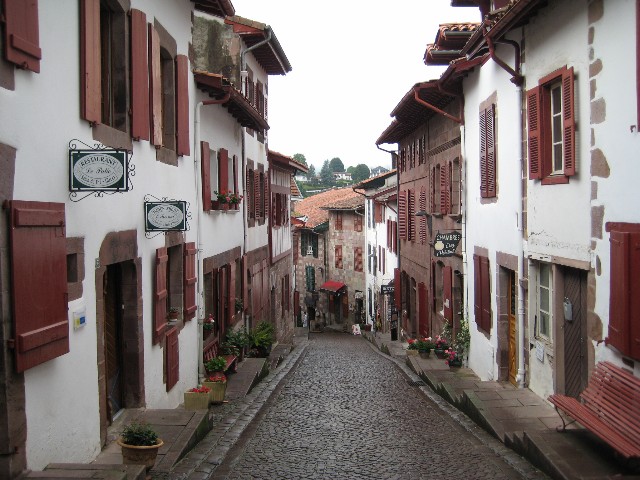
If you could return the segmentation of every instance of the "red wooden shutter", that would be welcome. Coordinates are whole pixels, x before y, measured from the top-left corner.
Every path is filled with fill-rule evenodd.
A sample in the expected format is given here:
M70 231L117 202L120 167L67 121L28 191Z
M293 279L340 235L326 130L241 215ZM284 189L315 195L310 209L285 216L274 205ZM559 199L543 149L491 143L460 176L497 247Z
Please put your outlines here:
M564 174L568 176L575 175L576 171L575 158L575 125L574 102L574 74L573 67L564 71L562 75L562 90L563 112L563 134Z
M218 153L218 191L221 192L225 192L225 193L229 191L229 184L228 180L229 176L229 171L228 152L225 148L221 148Z
M229 299L228 308L230 313L229 314L230 317L234 315L236 310L235 306L236 288L236 262L231 262L228 269L229 277Z
M527 108L528 130L529 175L529 179L542 179L542 160L541 155L542 151L541 138L541 126L540 88L537 86L527 91Z
M82 0L80 4L80 76L81 98L81 117L93 124L101 123L101 69L100 60L101 56L100 39L100 0Z
M211 182L210 165L210 150L208 142L201 141L201 161L202 203L204 211L210 211L212 207Z
M153 344L160 343L165 335L165 329L167 325L167 296L168 298L167 283L168 253L166 247L160 247L156 252L154 309L154 317Z
M427 232L427 220L426 215L422 215L419 219L419 240L422 245L426 244ZM426 202L427 204L426 195L426 190L424 186L422 186L419 199L419 210L424 213L426 212Z
M338 211L335 215L336 215L335 220L335 229L338 230L342 230L342 222L343 218L342 216L342 212Z
M354 270L358 272L362 272L363 270L362 248L363 247L355 247L354 250Z
M397 311L401 309L401 284L400 269L395 267L394 272L394 300Z
M42 54L39 44L38 0L4 0L4 43L6 60L15 64L22 68L38 73L40 72L40 61Z
M435 167L431 169L431 174L429 177L429 212L432 213L436 213L435 210Z
M187 321L193 319L197 309L196 298L196 282L197 278L196 263L196 258L197 250L195 242L189 242L184 245L184 320Z
M486 146L487 150L486 157L486 197L496 197L496 157L495 134L495 105L492 103L486 112ZM447 187L447 198L449 190Z
M483 198L487 196L487 113L486 109L481 109L479 116L479 125L480 147L480 193Z
M418 318L419 324L418 328L419 334L423 336L427 336L429 331L428 316L428 310L429 312L428 303L427 290L426 286L422 281L418 285Z
M264 179L263 207L264 213L264 218L267 219L269 218L270 195L269 192L270 187L269 182L269 176L268 172L265 172ZM282 195L282 209L286 208L286 199L284 195ZM281 218L282 220L282 224L284 224L284 214Z
M253 203L254 211L254 215L256 219L260 218L261 214L260 207L261 200L260 183L260 173L256 170L254 173L254 183L253 187L254 195L254 205Z
M175 75L176 111L176 118L177 146L176 153L180 156L190 155L189 120L189 90L188 85L189 77L188 73L189 61L186 55L177 55L175 59L175 66L176 70Z
M151 23L148 26L148 53L149 75L150 109L151 143L158 147L162 146L163 141L162 132L163 127L162 108L161 75L160 41L158 33Z
M452 281L452 268L449 266L445 266L443 269L443 297L444 313L444 317L452 326L453 314Z
M482 327L486 332L490 332L491 328L491 298L489 260L485 257L480 257L480 275L482 299L482 304L481 321Z
M16 370L19 373L69 352L69 328L68 315L65 222L65 206L61 203L27 202L14 200L10 202L10 225L11 285L13 308L14 347Z
M268 320L269 308L269 304L270 294L269 296L270 288L270 279L268 265L267 260L262 260L262 298L261 305L263 309L263 320Z
M242 288L243 308L243 312L249 311L250 306L249 289L248 287L249 283L248 261L246 255L243 255L241 262L241 278Z
M474 268L474 317L477 325L481 328L482 314L482 295L480 265L480 257L474 254L473 258Z
M414 241L416 237L415 230L415 191L412 189L408 190L407 212L407 240Z
M444 215L447 213L447 200L448 196L447 179L447 169L445 164L440 169L440 213Z
M240 194L238 186L238 159L236 155L233 155L232 159L233 165L233 190L236 194Z
M399 234L400 238L405 240L407 239L406 206L407 193L406 190L401 190L398 199L398 208Z
M131 86L132 90L131 99L131 135L133 139L138 140L142 139L149 140L149 81L147 31L146 15L142 12L133 8L130 12L131 16Z
M339 245L335 247L335 267L340 269L343 268L342 257L342 246Z
M179 346L178 329L174 326L167 332L166 336L167 340L166 345L166 389L168 393L179 381Z
M608 336L607 343L612 345L623 354L628 355L630 337L627 333L629 329L629 298L631 293L629 289L630 271L629 272L630 257L629 252L630 234L626 232L610 231L610 303Z

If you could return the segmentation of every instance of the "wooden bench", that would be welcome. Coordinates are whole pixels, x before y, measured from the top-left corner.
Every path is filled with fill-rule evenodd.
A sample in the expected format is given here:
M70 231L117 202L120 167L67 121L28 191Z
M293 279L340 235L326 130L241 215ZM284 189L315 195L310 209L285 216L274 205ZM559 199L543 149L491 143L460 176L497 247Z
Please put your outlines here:
M224 372L225 374L234 373L236 372L237 368L238 357L234 355L218 355L218 345L217 341L215 342L211 342L205 345L203 352L203 359L205 363L210 360L218 356L222 356L227 362Z
M582 402L574 398L556 394L549 396L549 400L554 406L564 424L559 430L563 432L568 424L558 410L564 412L611 446L625 458L640 457L640 378L609 362L600 362L596 366L587 387L580 395Z

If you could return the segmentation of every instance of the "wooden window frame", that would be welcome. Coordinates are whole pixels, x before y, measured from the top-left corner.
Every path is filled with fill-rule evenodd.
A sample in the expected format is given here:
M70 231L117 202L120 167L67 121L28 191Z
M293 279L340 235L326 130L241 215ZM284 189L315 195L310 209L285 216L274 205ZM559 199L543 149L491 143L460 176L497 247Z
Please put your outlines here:
M570 177L576 174L575 109L575 80L573 67L569 68L565 66L540 79L539 84L527 92L528 149L529 159L529 180L541 180L542 185L564 184L569 183ZM561 84L562 96L562 144L563 172L554 173L552 164L551 101L551 89L559 83Z
M336 245L334 249L334 264L336 269L343 269L343 260L342 249L342 245Z
M473 255L474 266L474 313L476 324L479 330L490 333L492 321L491 300L491 284L490 267L489 258L475 254Z
M541 339L548 342L552 342L552 337L554 313L554 301L553 303L554 292L553 265L546 263L539 263L537 271L536 292L536 313L535 330L534 334L536 339ZM548 298L547 303L548 312L542 308L542 296L545 293ZM543 271L548 271L548 285L542 285ZM543 331L542 327L543 323L542 321L543 315L547 315L546 330L548 331Z

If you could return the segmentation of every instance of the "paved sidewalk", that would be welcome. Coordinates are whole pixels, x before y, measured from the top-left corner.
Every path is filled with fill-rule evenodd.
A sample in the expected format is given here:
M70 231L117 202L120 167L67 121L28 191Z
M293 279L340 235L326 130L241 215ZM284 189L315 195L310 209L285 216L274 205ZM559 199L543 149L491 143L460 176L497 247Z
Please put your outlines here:
M527 389L520 389L507 382L481 381L469 368L449 368L443 359L438 359L433 352L427 359L407 354L407 344L397 340L392 342L389 334L363 332L363 336L383 352L400 362L404 362L414 372L436 393L510 448L522 455L553 478L560 479L640 479L640 475L633 473L615 460L613 450L589 432L574 423L565 433L556 432L556 427L562 424L554 408L546 401Z

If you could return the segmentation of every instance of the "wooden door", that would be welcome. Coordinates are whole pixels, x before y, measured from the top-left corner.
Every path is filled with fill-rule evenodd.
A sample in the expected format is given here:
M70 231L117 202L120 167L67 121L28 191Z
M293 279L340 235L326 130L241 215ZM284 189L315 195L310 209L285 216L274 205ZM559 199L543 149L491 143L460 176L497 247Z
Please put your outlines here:
M517 297L516 296L515 271L509 271L508 313L508 371L509 381L516 386L517 362L516 314Z
M564 355L565 395L577 398L586 386L588 373L586 341L586 304L587 272L571 268L563 269L564 277L564 292L565 302L571 305L571 319L562 318L558 320L563 323L564 341Z
M122 272L119 264L108 265L104 281L104 340L106 375L107 409L107 419L110 424L123 406L124 393L122 371L122 318L123 308L121 287L122 283Z

